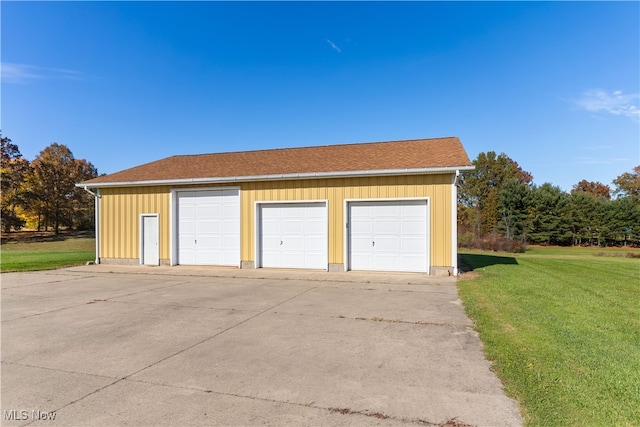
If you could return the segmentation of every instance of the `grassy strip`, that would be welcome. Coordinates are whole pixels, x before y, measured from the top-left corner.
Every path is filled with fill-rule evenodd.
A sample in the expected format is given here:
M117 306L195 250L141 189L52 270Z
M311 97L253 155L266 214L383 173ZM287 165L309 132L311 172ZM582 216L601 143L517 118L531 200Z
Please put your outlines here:
M476 279L459 281L458 286L466 309L480 333L488 358L494 362L494 369L504 383L506 392L519 401L527 425L640 425L640 260L620 257L595 257L592 251L536 248L531 253L499 256L476 252L462 254L463 261L480 273Z
M52 269L82 264L95 258L95 239L83 237L73 237L57 241L33 242L14 242L2 244L0 259L0 272L28 271Z

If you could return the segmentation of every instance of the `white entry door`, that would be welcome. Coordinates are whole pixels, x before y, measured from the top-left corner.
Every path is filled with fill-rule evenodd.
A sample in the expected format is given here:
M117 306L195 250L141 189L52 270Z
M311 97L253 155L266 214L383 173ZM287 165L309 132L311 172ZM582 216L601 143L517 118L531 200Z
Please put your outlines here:
M259 225L259 267L294 268L327 269L328 261L327 226L327 209L325 203L289 203L285 204L264 204L260 206L259 211L260 220Z
M356 270L398 271L413 272L428 272L428 208L426 200L417 200L393 201L353 202L349 204L349 269Z
M177 193L178 213L178 263L185 265L223 265L238 266L240 261L240 205L239 190L204 190L202 191L181 191Z
M146 265L159 265L159 230L158 215L155 214L151 215L141 215L141 264Z

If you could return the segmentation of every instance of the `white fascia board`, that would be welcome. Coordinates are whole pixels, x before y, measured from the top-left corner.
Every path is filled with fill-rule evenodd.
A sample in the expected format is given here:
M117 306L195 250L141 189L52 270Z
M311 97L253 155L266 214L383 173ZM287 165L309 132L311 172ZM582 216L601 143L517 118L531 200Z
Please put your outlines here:
M407 175L425 174L456 173L456 171L473 170L475 166L453 166L449 167L423 168L392 169L380 170L347 171L287 174L260 175L254 176L242 176L199 178L157 180L99 183L92 184L82 183L76 184L77 187L99 188L118 187L145 186L168 185L187 185L228 183L257 181L268 181L298 179L346 178L353 177Z

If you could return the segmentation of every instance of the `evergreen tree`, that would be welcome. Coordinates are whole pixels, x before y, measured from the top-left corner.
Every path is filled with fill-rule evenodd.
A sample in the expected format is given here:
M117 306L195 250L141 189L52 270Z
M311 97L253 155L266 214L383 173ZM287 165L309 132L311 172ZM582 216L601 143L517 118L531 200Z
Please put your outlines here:
M529 184L532 180L532 175L524 170L513 160L503 153L497 155L494 151L480 153L473 163L476 169L464 173L459 181L459 201L465 211L461 217L467 219L477 238L492 233L497 229L500 217L498 211L499 192L506 182L513 179L521 183Z

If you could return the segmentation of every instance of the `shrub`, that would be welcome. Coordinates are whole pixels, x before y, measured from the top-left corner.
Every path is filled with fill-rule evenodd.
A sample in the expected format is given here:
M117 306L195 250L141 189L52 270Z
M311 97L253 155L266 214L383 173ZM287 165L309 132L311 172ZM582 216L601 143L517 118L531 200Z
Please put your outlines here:
M471 232L468 232L461 235L458 242L459 247L465 248L487 250L508 252L515 253L524 253L526 250L526 244L520 241L507 239L498 234L493 234L479 238L474 238Z

